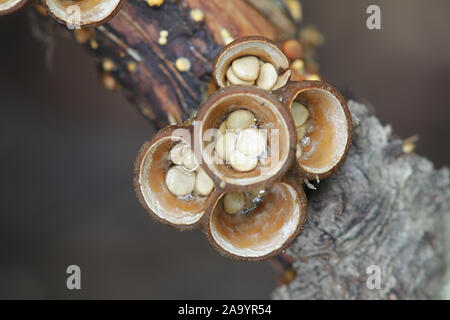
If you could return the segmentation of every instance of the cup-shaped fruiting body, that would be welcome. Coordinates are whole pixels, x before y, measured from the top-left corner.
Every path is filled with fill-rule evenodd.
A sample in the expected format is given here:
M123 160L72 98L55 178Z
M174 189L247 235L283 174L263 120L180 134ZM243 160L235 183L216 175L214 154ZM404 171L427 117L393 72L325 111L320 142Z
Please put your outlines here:
M103 24L116 15L120 10L125 2L125 0L43 0L44 5L46 6L50 14L55 17L57 21L75 27L94 27Z
M307 203L305 194L302 187L296 188L285 182L278 182L261 190L257 190L254 194L263 193L260 199L246 204L249 192L234 191L224 194L217 199L208 217L207 237L220 253L226 256L242 260L255 261L267 259L279 253L289 245L300 233L307 215ZM250 197L254 196L250 192Z
M188 132L188 128L184 126L171 126L160 131L140 149L135 165L135 172L134 183L137 196L141 203L153 217L160 221L181 229L193 228L197 225L207 209L215 191L214 182L200 167L190 147L190 141L183 132Z
M336 89L321 81L290 82L279 90L271 92L250 86L233 86L219 89L200 107L195 118L184 125L174 126L163 129L151 140L145 144L139 153L135 168L135 188L142 205L157 219L181 229L198 227L204 232L211 243L223 255L241 260L256 261L267 259L281 252L300 234L307 215L307 201L302 185L305 179L324 179L341 165L349 149L352 136L352 124L350 114L344 99Z
M277 100L275 96L264 90L255 87L243 86L234 86L220 89L209 97L207 101L200 107L195 118L194 140L198 142L203 161L204 169L215 181L220 188L225 190L236 187L247 190L258 188L259 185L271 183L282 177L294 161L296 150L290 146L295 146L296 140L295 127L288 109Z
M4 15L9 14L25 6L29 1L30 0L0 0L0 15Z
M216 58L214 69L214 77L216 82L219 87L224 87L232 85L255 86L265 90L275 90L285 85L289 78L291 73L288 59L279 47L274 43L266 38L258 36L250 36L236 40L225 46Z
M308 179L324 179L338 169L347 155L352 140L352 119L344 98L336 89L322 81L287 82L290 75L288 59L277 46L263 37L246 37L233 42L223 49L215 63L214 77L220 89L210 95L199 109L195 117L184 126L172 127L161 130L140 152L136 163L135 186L141 203L160 220L180 228L199 227L218 251L226 256L242 260L257 261L269 258L281 252L300 234L307 215L307 201L303 188ZM189 132L188 139L182 137L175 139L174 129L183 128Z
M297 137L296 156L300 172L308 179L324 179L337 170L343 162L351 145L352 135L352 118L344 97L333 87L322 81L303 81L299 82L292 82L276 92L281 96L283 102L291 112L296 127Z

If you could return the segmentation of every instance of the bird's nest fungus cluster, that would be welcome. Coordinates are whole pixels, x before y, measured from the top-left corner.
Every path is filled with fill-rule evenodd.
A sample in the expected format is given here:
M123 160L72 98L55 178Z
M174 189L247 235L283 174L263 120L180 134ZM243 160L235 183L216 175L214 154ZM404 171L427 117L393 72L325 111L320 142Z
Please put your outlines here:
M283 46L285 53L274 43L265 38L253 36L239 39L228 44L218 55L214 67L214 80L219 89L208 97L193 119L181 125L165 127L141 148L135 164L135 188L140 201L155 219L181 229L201 228L215 247L224 255L243 260L260 260L273 256L285 248L300 232L307 215L307 201L303 188L303 181L325 179L342 164L351 142L352 130L351 117L344 99L338 91L323 81L291 81L306 78L299 75L294 66L302 60L297 60L291 64L286 54L292 58L298 55L298 44L294 41L286 41ZM115 16L126 0L41 0L46 9L57 21L76 27L91 27L100 25ZM30 0L0 0L0 15L10 13L23 7Z
M335 172L344 160L351 144L352 130L351 117L344 98L335 88L322 81L290 81L289 60L273 41L260 37L246 37L228 44L215 60L214 79L220 89L208 97L193 119L181 125L167 127L161 130L140 149L135 166L135 187L140 202L155 219L181 229L200 228L215 247L224 255L243 260L262 260L278 253L300 234L307 212L307 201L303 188L303 181L323 179Z

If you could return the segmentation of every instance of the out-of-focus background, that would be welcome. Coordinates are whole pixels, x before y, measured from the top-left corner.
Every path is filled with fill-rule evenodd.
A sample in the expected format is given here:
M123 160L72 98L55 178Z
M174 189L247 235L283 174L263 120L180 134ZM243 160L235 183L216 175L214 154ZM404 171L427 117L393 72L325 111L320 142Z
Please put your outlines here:
M132 186L132 168L137 149L155 132L120 94L109 92L102 87L94 65L87 52L72 39L60 39L56 41L50 70L45 64L46 47L33 37L25 10L0 19L0 298L60 298L239 299L268 299L276 281L276 275L268 262L256 263L237 262L222 257L212 249L200 232L179 232L151 220L137 202ZM325 35L325 42L319 52L320 71L326 79L355 99L372 105L383 122L391 124L398 135L405 138L416 134L420 136L417 152L428 157L439 167L450 164L450 2L446 0L400 0L392 1L340 0L303 0L304 21L315 25ZM372 32L366 28L366 9L371 4L379 4L382 11L382 30ZM66 290L66 267L72 264L80 265L82 272L82 291Z

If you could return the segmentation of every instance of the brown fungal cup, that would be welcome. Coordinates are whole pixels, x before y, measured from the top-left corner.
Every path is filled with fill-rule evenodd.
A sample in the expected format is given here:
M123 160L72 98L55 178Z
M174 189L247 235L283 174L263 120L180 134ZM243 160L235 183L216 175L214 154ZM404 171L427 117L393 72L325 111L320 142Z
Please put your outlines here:
M151 215L159 221L181 229L185 229L194 228L199 222L206 210L212 197L178 197L170 192L165 182L165 177L170 167L169 151L177 144L181 142L191 144L182 135L176 134L178 129L188 129L184 126L172 126L164 129L159 132L140 149L135 164L135 170L134 185L139 200L143 206Z
M336 89L321 81L304 81L290 83L273 93L251 86L232 86L220 89L211 95L199 109L194 121L183 125L167 127L156 134L154 138L144 145L138 155L135 167L135 188L141 204L158 220L181 229L200 228L214 247L224 256L247 261L264 260L281 252L300 234L307 215L307 201L303 188L303 180L308 179L326 178L341 165L348 151L352 136L352 126L350 114L344 99ZM240 171L227 163L217 162L215 155L220 141L230 133L238 140L246 132L257 132L264 129L277 132L276 141L269 135L266 153L276 152L277 157L270 157L269 170L264 171L261 163L249 170ZM176 156L176 150L188 145L198 164L193 170L198 170L196 180L201 176L210 179L209 188L199 188L203 192L185 195L195 189L192 184L187 192L177 184L171 187L168 177L173 170L180 170L175 164L191 168ZM241 145L237 141L229 150L238 150ZM188 138L177 133L178 129L183 129ZM251 140L243 146L253 148L254 144ZM299 157L299 148L304 150Z
M106 22L117 14L125 2L125 0L43 0L43 3L47 8L50 14L55 17L57 21L66 24L81 27L94 27L102 24ZM78 15L78 11L79 9L79 17Z
M254 189L264 184L271 183L282 177L292 164L295 156L295 150L290 146L295 145L296 138L294 125L287 109L271 94L264 90L248 86L233 86L221 89L209 97L208 101L201 106L195 118L194 139L199 142L199 152L203 157L203 167L218 185L223 189L227 190L231 187L236 187L245 190ZM237 110L246 110L255 115L255 123L261 129L267 130L267 162L261 163L252 170L244 172L235 170L225 163L218 161L215 151L213 142L206 137L208 132L219 128L221 124L228 115Z
M134 182L137 195L141 203L157 220L180 229L201 228L209 240L222 255L242 260L253 261L266 259L277 254L299 235L307 214L307 201L302 186L285 179L285 174L294 164L296 136L293 122L288 109L275 96L264 90L253 87L233 87L222 88L211 96L200 108L194 122L163 129L141 148L136 161ZM253 129L265 128L276 131L279 157L274 158L273 166L263 175L260 167L247 172L237 172L223 164L216 164L206 151L203 136L208 129L216 129L226 119L228 126L235 111L244 111L255 116ZM203 197L181 196L174 194L165 178L172 169L170 161L178 163L172 154L180 144L187 144L195 153L199 166L213 181L213 191ZM232 193L236 194L242 202L240 207L231 202L232 208L227 208L226 199ZM178 133L180 129L187 133L183 136ZM200 150L196 150L198 141L200 141ZM241 133L247 129L237 129ZM193 140L189 141L192 134Z
M301 156L297 158L299 170L303 175L309 179L323 179L329 176L341 166L347 154L351 144L353 127L351 115L345 100L343 96L333 87L322 81L302 81L298 82L292 82L276 92L282 99L289 109L292 109L293 103L299 103L305 106L309 112L310 121L311 123L307 133L305 143L301 144L302 149Z
M241 260L256 261L267 259L279 253L289 245L300 233L307 215L307 203L305 194L302 188L295 188L286 182L278 182L269 187L263 200L253 211L244 214L230 215L224 210L223 197L218 198L208 217L208 226L206 233L209 240L220 253L226 256Z
M0 15L4 15L9 14L18 10L25 6L29 1L30 0L0 0Z
M258 36L248 36L236 40L225 46L216 58L214 72L214 78L218 86L223 88L227 86L227 72L235 60L249 56L258 58L260 61L272 64L278 77L275 83L269 90L275 90L285 85L289 79L291 72L289 69L289 60L278 46L270 40L266 38Z

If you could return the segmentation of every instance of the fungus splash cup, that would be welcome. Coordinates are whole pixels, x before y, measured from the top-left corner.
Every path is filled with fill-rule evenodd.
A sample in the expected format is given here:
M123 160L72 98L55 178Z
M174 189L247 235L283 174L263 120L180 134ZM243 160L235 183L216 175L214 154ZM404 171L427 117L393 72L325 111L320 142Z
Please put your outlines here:
M303 186L308 180L324 179L336 171L342 164L350 148L352 136L352 119L344 98L335 88L322 81L287 82L290 74L288 58L270 41L260 37L248 37L234 41L224 48L216 60L214 76L220 88L202 104L193 120L182 125L167 127L156 134L154 138L145 144L139 152L135 167L135 188L142 205L157 219L180 229L197 228L202 230L212 245L222 254L228 257L249 261L263 260L276 255L284 249L300 234L307 215L307 201ZM260 79L264 63L270 63L277 71L277 85L272 86L275 80ZM260 85L262 80L271 82L266 86Z

